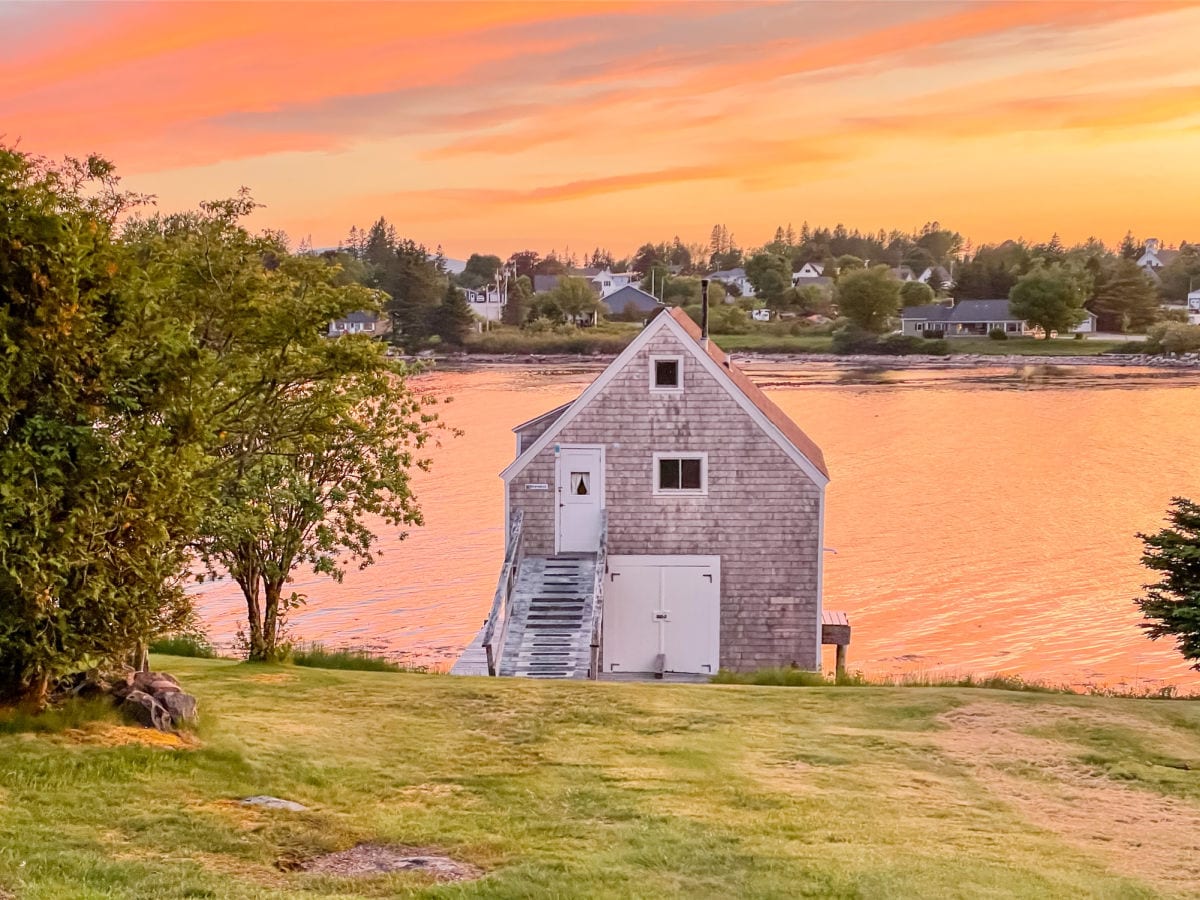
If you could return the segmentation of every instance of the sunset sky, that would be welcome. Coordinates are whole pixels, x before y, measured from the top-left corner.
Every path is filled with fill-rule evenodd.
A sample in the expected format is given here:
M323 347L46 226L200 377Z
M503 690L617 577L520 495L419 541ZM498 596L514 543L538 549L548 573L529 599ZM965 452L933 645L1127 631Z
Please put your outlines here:
M249 187L265 207L254 221L326 247L383 214L405 235L451 254L608 247L619 257L646 240L705 241L713 223L725 223L744 247L762 243L786 222L908 229L935 218L979 243L1010 237L1119 240L1127 229L1172 243L1200 236L1200 5L1183 3L590 3L460 4L164 3L0 3L0 136L30 152L51 156L98 152L117 162L129 188L153 193L168 211Z

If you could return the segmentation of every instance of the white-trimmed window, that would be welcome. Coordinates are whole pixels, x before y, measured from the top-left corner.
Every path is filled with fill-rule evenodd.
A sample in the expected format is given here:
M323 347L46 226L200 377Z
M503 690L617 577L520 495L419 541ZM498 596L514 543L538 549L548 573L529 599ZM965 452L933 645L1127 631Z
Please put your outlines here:
M681 393L683 389L683 357L679 355L652 355L649 360L649 370L650 388L652 392L673 393Z
M707 453L662 452L653 454L653 481L655 494L670 495L707 495Z

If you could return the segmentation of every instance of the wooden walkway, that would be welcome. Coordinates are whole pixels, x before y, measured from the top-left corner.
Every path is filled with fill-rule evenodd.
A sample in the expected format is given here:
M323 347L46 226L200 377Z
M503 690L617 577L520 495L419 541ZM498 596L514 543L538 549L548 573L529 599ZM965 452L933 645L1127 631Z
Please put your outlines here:
M469 645L465 648L450 670L450 674L455 675L488 676L486 653L481 642L486 626L486 622Z

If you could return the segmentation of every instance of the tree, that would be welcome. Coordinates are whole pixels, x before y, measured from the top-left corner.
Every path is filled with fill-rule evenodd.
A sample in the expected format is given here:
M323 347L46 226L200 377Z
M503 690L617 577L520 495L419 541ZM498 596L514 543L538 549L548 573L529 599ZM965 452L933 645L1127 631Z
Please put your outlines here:
M210 574L225 570L240 587L247 604L251 658L272 659L279 654L281 629L289 609L304 598L283 591L298 566L309 563L317 571L340 579L346 562L369 563L376 557L374 527L420 523L420 512L408 488L408 470L424 463L416 456L438 419L407 387L406 369L386 356L384 346L366 335L349 335L332 342L323 337L330 321L357 311L378 313L389 300L380 290L341 282L339 269L316 257L289 254L277 235L252 235L239 224L255 205L244 195L232 200L203 204L200 211L150 219L128 231L143 268L163 270L171 288L162 295L162 314L190 331L189 351L202 362L204 379L192 392L210 399L204 422L206 468L199 483L208 502L191 543ZM417 264L418 246L387 235L376 251L378 265ZM420 265L432 268L424 254Z
M665 269L667 265L664 250L661 246L650 243L646 243L639 247L633 258L631 265L634 272L640 273L644 276L648 276L653 269L660 268Z
M96 157L55 168L12 150L0 148L0 424L0 699L42 706L52 683L65 674L121 661L152 635L185 622L189 609L178 580L199 503L191 487L201 458L197 450L207 400L188 389L197 364L183 324L162 312L162 300L171 290L155 267L143 267L116 238L114 222L139 199L120 191L112 165Z
M1157 320L1159 312L1159 304L1156 290L1143 270L1132 260L1120 258L1110 273L1105 273L1092 305L1103 329L1124 332L1128 330L1142 331Z
M898 290L903 308L932 304L935 299L935 290L927 284L916 281L902 282Z
M1009 294L1011 314L1044 330L1045 339L1049 340L1054 332L1064 333L1075 327L1084 317L1082 306L1084 295L1077 280L1060 266L1036 268L1020 278Z
M846 272L865 268L866 265L863 259L849 254L845 254L838 257L834 262L834 268L839 276Z
M461 346L467 337L475 328L477 319L470 307L462 291L452 282L447 285L445 296L434 314L433 331L443 342L456 346Z
M758 296L770 302L776 301L791 284L791 268L789 260L785 256L772 253L763 252L755 255L746 262L745 271Z
M213 500L205 509L193 546L210 573L226 570L242 590L247 606L249 657L261 660L277 658L286 613L304 598L284 591L296 568L309 563L317 572L340 578L348 561L370 564L377 555L374 530L380 521L393 527L420 524L420 511L408 486L411 467L426 465L418 456L436 419L407 385L407 369L387 357L383 345L362 334L331 341L323 337L329 321L356 311L380 312L384 295L360 285L338 285L336 268L317 258L290 255L275 239L250 235L239 223L253 205L243 200L204 205L201 212L150 220L137 234L141 251L172 275L168 314L191 328L194 350L212 373L202 393L213 398L211 466L205 477ZM377 256L382 265L395 265L397 244Z
M839 279L836 289L836 299L840 314L861 328L876 333L882 333L890 327L890 321L900 307L899 283L891 275L887 267L879 266L868 269L858 269L847 272Z
M528 315L533 295L532 283L529 277L523 275L509 280L507 299L501 315L501 320L504 324L520 327L524 325Z
M550 298L563 315L576 324L594 321L607 309L596 295L588 281L582 278L569 276L562 278L550 294Z
M500 269L502 264L499 256L489 255L472 254L468 259L462 272L458 277L458 283L465 288L475 289L494 282L497 273Z
M1138 534L1144 545L1142 565L1161 576L1159 581L1144 586L1147 594L1135 601L1148 622L1141 623L1151 640L1173 636L1183 657L1193 663L1192 668L1200 670L1200 505L1181 497L1174 497L1167 514L1169 526L1152 535Z

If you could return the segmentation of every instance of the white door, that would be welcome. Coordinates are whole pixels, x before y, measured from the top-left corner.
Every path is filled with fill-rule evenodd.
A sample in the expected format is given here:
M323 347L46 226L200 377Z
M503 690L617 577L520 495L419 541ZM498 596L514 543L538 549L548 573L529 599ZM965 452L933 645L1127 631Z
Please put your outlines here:
M596 447L564 447L559 448L556 473L557 511L557 552L594 552L598 549L603 505L603 449Z
M614 556L609 558L609 572L605 582L604 605L603 666L605 672L646 673L656 671L660 653L664 672L676 673L715 674L719 666L720 590L719 557Z

